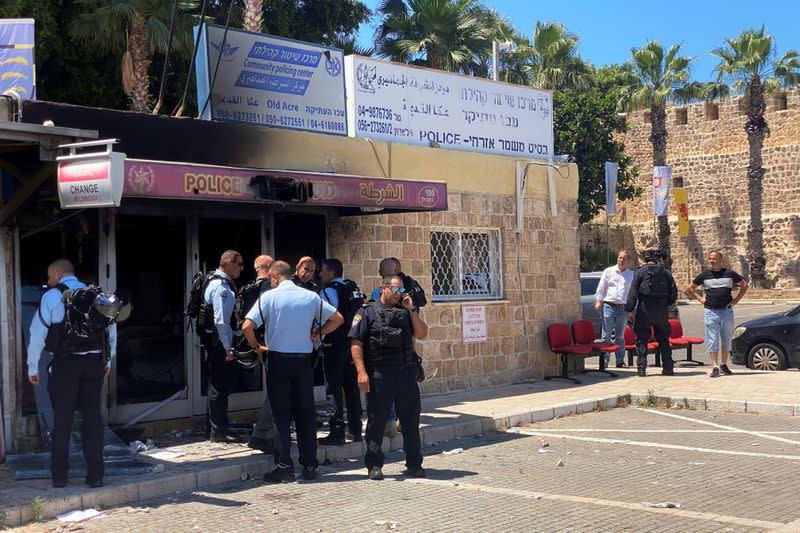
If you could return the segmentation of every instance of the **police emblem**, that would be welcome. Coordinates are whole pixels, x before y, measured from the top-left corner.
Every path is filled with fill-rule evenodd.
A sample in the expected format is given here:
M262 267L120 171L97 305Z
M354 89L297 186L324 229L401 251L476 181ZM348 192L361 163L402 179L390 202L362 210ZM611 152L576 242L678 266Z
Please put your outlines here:
M362 320L363 316L362 314L357 314L353 316L352 327L354 327L358 325L361 320Z

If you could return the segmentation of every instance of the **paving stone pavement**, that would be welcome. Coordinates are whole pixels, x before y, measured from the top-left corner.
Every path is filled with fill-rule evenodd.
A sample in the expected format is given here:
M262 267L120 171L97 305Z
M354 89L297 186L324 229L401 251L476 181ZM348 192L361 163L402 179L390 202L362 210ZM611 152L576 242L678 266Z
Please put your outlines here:
M325 467L320 481L268 486L260 480L228 483L139 502L135 507L126 506L104 510L105 518L80 523L85 531L257 531L363 532L388 530L413 531L766 531L800 518L798 466L800 462L800 417L711 412L673 409L656 412L630 407L566 417L524 426L507 433L492 433L425 447L428 480L412 480L402 476L402 454L390 452L383 482L368 481L360 461L348 461ZM681 509L647 508L641 502L679 502ZM29 525L19 531L53 531L58 522ZM712 448L745 454L737 456L701 451ZM548 443L548 453L540 453L540 440ZM767 455L779 452L792 458L776 459ZM442 454L462 447L461 453ZM671 449L670 445L681 445L687 449ZM635 445L625 440L652 445Z

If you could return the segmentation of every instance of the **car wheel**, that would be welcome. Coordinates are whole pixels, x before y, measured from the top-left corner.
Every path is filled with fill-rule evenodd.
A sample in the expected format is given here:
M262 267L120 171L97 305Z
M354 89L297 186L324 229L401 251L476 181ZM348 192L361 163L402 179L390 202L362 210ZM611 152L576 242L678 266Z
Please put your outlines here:
M768 370L772 371L779 370L786 370L788 365L786 358L781 349L773 343L759 343L752 347L749 352L748 361L748 366L753 369L758 370Z

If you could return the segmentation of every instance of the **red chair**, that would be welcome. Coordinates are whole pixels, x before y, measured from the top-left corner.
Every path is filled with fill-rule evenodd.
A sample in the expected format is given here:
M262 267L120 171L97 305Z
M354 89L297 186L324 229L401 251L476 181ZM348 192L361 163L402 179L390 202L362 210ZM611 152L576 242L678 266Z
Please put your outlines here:
M569 325L562 323L555 323L548 326L547 331L547 335L548 341L551 351L559 357L561 361L561 374L556 376L545 376L544 380L561 379L571 381L576 384L580 384L579 380L569 377L568 372L568 360L570 355L583 355L590 354L594 349L589 345L578 345L574 344L570 331Z
M670 344L679 349L686 349L687 357L683 360L677 362L694 364L698 366L702 366L705 364L700 361L696 361L692 359L692 346L696 344L701 344L705 342L704 338L694 337L684 337L682 325L680 321L676 319L669 319L670 329Z
M605 369L605 353L615 353L620 347L616 344L599 341L596 341L597 335L592 322L587 320L579 320L572 323L572 335L576 345L586 345L591 346L592 350L599 354L599 370L583 370L584 373L593 371L605 373L613 377L617 377L617 375Z
M624 338L625 346L628 356L628 365L632 367L633 365L633 359L636 352L635 336L630 326L626 326L624 333ZM651 327L651 337L648 341L647 346L647 354L653 353L656 354L656 366L660 366L660 355L658 352L658 343L653 338L653 332Z

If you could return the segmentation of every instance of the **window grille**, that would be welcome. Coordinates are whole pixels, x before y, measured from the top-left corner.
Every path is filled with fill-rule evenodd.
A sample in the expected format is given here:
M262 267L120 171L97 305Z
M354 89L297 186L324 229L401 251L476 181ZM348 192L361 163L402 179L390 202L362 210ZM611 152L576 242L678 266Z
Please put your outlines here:
M492 299L502 298L502 248L499 230L444 230L431 232L431 244L433 301Z

